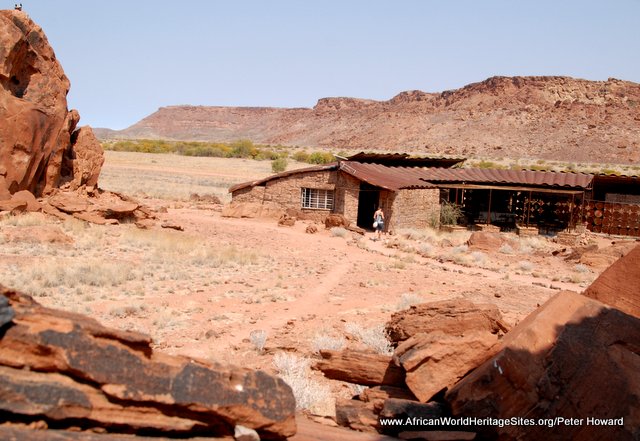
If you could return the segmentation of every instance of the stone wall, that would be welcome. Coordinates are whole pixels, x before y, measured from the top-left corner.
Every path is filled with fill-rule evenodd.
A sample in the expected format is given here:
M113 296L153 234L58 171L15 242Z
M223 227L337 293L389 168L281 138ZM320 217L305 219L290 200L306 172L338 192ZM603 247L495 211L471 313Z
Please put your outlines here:
M389 210L387 230L393 231L404 228L427 228L430 224L430 219L433 215L439 218L440 207L439 202L440 193L439 189L407 189L396 192L390 199L392 203Z
M347 219L351 221L354 226L357 223L359 199L360 181L352 176L342 172L338 173L338 187L336 193L336 207L335 212L343 214Z
M237 190L232 193L232 202L253 202L262 203L264 199L265 187L263 186L254 186L252 187L247 187Z

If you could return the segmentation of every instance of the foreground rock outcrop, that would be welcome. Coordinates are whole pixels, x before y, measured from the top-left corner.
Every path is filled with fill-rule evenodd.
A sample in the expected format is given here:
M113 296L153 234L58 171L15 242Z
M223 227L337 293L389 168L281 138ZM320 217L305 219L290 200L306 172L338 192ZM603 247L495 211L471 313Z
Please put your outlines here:
M295 433L295 402L291 389L280 379L263 372L156 353L150 347L150 338L142 334L105 328L94 320L81 315L42 307L29 296L0 287L0 408L5 422L28 423L43 421L45 426L58 428L105 429L109 432L151 434L174 437L211 436L232 436L237 425L253 429L264 439L283 439Z
M494 425L478 425L476 429L491 439L513 440L517 439L578 440L610 439L623 440L637 439L640 434L640 375L640 320L582 295L563 291L552 298L517 325L504 339L501 350L448 391L446 397L455 416L502 419L521 418L522 422L501 427Z

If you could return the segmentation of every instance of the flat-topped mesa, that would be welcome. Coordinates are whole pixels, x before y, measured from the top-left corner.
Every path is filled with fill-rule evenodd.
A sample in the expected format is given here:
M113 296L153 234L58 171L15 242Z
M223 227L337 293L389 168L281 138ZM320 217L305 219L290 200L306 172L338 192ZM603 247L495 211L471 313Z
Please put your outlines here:
M432 93L416 90L402 92L385 101L343 97L322 98L311 108L238 107L165 107L122 131L99 130L96 134L105 138L156 138L226 142L249 138L254 143L327 148L333 150L380 150L421 154L438 152L467 157L522 158L591 163L638 163L640 159L640 142L638 138L638 122L640 118L640 84L621 80L591 81L566 77L530 77L494 77L453 90Z
M91 129L86 126L78 136L74 134L80 118L78 112L67 108L67 96L70 84L42 29L32 21L26 13L18 10L2 10L0 14L0 141L0 200L9 198L18 191L26 190L39 197L66 183L73 189L86 185L95 185L103 160L103 152Z

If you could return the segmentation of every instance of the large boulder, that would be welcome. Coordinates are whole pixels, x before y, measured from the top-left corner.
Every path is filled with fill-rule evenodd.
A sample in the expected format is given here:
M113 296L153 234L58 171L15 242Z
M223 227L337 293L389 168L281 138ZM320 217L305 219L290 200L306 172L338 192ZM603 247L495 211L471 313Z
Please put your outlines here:
M433 398L437 393L452 386L465 375L494 354L498 336L487 331L476 330L460 335L447 335L440 331L427 334L422 333L415 335L401 343L394 352L394 357L406 372L405 382L410 391L422 402L426 402Z
M66 98L70 84L43 31L24 12L15 10L2 10L0 14L0 141L0 200L10 198L11 194L27 189L37 197L49 192L60 185L65 157L74 161L66 180L74 182L95 182L101 164L102 150L90 130L81 131L78 135L73 135L80 118L76 111L68 111Z
M597 301L572 292L562 292L553 297L522 321L503 338L499 352L464 378L445 394L454 416L486 418L511 422L504 425L478 425L477 429L487 439L514 440L518 439L575 440L611 439L632 440L640 438L640 356L640 319L608 307Z
M216 436L232 436L237 425L256 430L263 439L283 439L295 433L295 402L291 389L283 380L260 371L156 353L152 350L150 338L142 334L106 328L93 319L78 314L44 308L27 295L0 288L0 326L4 324L0 333L0 410L6 420L20 422L34 417L58 428L99 428L110 432L166 434L183 437L199 435Z
M465 299L460 298L414 305L408 309L394 313L385 327L391 341L398 342L405 340L416 334L440 331L448 335L461 335L475 330L486 331L495 334L508 331L509 327L504 321L500 312L495 304L476 304Z
M640 246L637 246L623 257L618 260L601 274L584 292L585 296L595 299L612 306L636 317L640 317Z

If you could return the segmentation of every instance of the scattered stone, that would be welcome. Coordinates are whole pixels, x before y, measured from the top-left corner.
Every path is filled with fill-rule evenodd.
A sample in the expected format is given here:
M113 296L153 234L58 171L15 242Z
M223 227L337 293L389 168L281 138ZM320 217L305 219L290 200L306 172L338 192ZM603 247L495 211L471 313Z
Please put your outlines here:
M502 316L497 306L493 304L475 304L465 299L456 299L412 305L409 309L394 313L386 326L387 333L392 342L401 342L419 333L427 333L438 331L451 335L458 335L475 330L485 330L495 334L500 332L507 333L510 327L503 321Z
M430 403L422 403L414 401L402 399L390 398L385 401L382 409L380 412L380 417L389 418L397 418L405 420L409 419L427 419L438 418L446 414L446 406L443 404L434 402Z
M279 219L278 221L278 225L281 226L294 226L296 221L296 218L288 215L289 214L284 213Z
M366 388L359 395L359 400L366 402L383 402L390 398L394 398L417 401L417 400L413 393L408 388L386 385L379 386L375 386Z
M498 251L503 244L506 243L504 236L497 232L481 231L474 231L471 235L467 242L468 246L476 250L490 251Z
M26 206L25 211L30 212L37 212L42 209L42 205L35 197L32 193L26 190L22 190L15 193L11 196L11 201L21 202L19 203L25 202Z
M336 421L339 426L346 427L359 431L368 432L377 432L380 428L377 414L374 409L374 404L357 400L352 400L340 398L336 400Z
M181 226L168 221L166 221L161 224L161 228L177 230L178 231L184 231L184 228Z
M200 195L196 193L191 193L189 199L194 202L195 202L211 204L217 205L221 205L223 203L222 202L219 197L213 194Z
M26 211L28 205L26 201L23 201L8 199L6 200L0 200L0 211L5 211L10 212L11 215L14 215L22 213Z
M314 234L318 232L318 229L316 225L311 224L307 226L305 232L309 234Z
M391 356L366 352L361 352L349 350L340 351L322 350L319 352L323 359L315 364L313 368L319 370L328 378L358 384L370 386L383 385L400 386L404 385L404 370L394 364Z
M234 437L235 441L260 441L260 437L256 431L241 425L236 425L234 429Z
M346 228L350 226L350 221L341 214L337 214L333 213L335 214L330 214L326 217L324 222L326 229L337 227L342 227Z

